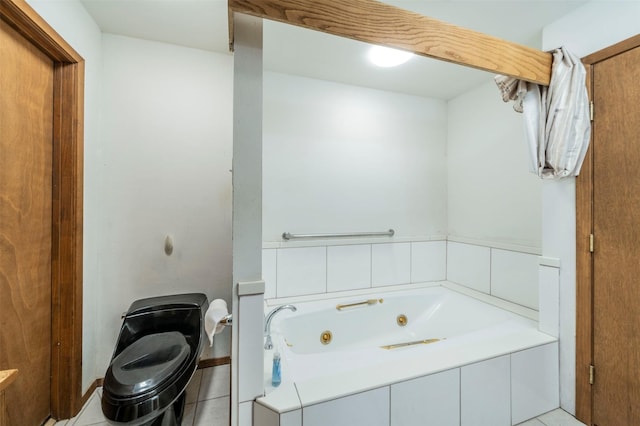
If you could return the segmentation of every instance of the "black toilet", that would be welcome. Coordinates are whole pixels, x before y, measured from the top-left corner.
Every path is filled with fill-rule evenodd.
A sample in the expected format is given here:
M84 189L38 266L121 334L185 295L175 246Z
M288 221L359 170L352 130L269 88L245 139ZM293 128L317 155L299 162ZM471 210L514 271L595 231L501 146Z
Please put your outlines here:
M184 410L185 390L196 369L205 338L204 317L209 304L205 294L191 293L142 299L133 302L125 316L111 361L104 378L102 401L102 412L111 424L167 426L180 425Z

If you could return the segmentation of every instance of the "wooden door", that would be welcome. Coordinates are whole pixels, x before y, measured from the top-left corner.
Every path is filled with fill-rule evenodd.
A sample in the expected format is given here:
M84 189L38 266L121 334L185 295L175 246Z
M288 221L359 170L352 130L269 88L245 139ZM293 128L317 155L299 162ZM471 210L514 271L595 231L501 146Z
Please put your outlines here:
M595 117L593 130L593 231L595 238L595 248L593 256L593 362L596 372L592 392L592 423L599 426L625 426L640 425L640 84L640 47L636 47L593 65L593 97L595 108Z
M42 424L50 415L51 346L51 284L53 117L53 62L9 26L0 21L0 136L0 369L17 368L19 374L14 384L6 392L6 403L10 426L34 426Z

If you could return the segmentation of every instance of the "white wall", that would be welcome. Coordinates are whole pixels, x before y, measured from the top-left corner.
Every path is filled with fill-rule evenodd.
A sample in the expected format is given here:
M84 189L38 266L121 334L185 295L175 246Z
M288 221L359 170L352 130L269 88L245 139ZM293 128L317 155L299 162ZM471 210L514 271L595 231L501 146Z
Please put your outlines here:
M223 298L230 302L231 294L231 153L232 56L108 35L103 36L80 2L75 0L30 0L29 4L85 59L84 220L83 337L82 389L86 391L97 377L103 377L120 327L120 316L136 298L178 292L203 291L211 298ZM221 335L213 349L205 352L204 357L229 356L229 332ZM164 255L163 246L166 233L173 235L176 247L171 258Z
M82 386L83 391L87 390L95 379L96 360L95 356L97 343L96 328L98 323L97 310L97 296L100 282L99 269L99 244L102 234L102 212L100 206L100 194L102 190L102 174L100 117L101 99L102 50L100 30L79 1L71 0L60 1L42 0L29 0L28 2L85 60L84 163L84 177L83 284L83 329Z
M541 183L537 176L528 172L527 148L523 138L524 133L522 115L515 112L510 104L504 103L495 84L491 81L448 102L448 143L447 147L448 167L448 237L454 241L473 242L490 246L514 246L535 252L541 248Z
M319 233L383 231L393 227L397 237L442 237L446 235L446 104L442 101L274 73L266 72L264 76L263 151L263 242L279 242L283 232L300 233Z
M542 242L543 256L561 258L560 279L560 362L561 406L571 413L575 412L575 222L575 179L569 179L558 182L545 182L543 189L543 237ZM543 30L543 49L548 50L564 45L577 56L582 57L640 33L640 3L633 1L608 2L592 1L548 26Z
M181 292L205 292L210 300L221 297L231 304L231 235L232 57L225 55L160 43L105 34L103 38L103 145L102 149L103 185L96 196L104 219L100 255L96 377L103 377L121 324L120 316L134 299ZM204 357L229 355L229 330L217 337L212 353L205 353ZM164 254L164 241L166 234L174 237L174 251L170 257Z
M582 57L636 35L640 32L640 2L620 0L614 1L597 1L592 1L561 18L543 29L543 50L549 50L564 45L577 56ZM606 28L606 32L599 30Z

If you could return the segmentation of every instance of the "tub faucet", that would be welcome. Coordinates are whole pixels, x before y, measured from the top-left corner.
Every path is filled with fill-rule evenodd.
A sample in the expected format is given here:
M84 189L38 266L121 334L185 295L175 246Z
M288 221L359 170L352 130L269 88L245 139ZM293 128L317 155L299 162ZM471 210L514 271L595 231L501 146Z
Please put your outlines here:
M283 305L276 308L271 311L266 315L264 333L266 337L266 341L263 349L269 350L273 349L273 345L271 337L270 327L271 325L271 321L276 314L281 311L287 309L294 312L298 309L294 305L289 304Z

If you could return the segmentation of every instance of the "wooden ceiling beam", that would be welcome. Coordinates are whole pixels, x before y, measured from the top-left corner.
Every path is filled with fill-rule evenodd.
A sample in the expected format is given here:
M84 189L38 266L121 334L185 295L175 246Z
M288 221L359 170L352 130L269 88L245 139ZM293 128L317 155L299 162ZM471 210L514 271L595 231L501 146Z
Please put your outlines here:
M232 13L241 13L369 43L409 51L419 55L508 76L543 85L549 85L551 73L552 54L450 24L373 0L228 0L230 20L230 45L233 45Z

